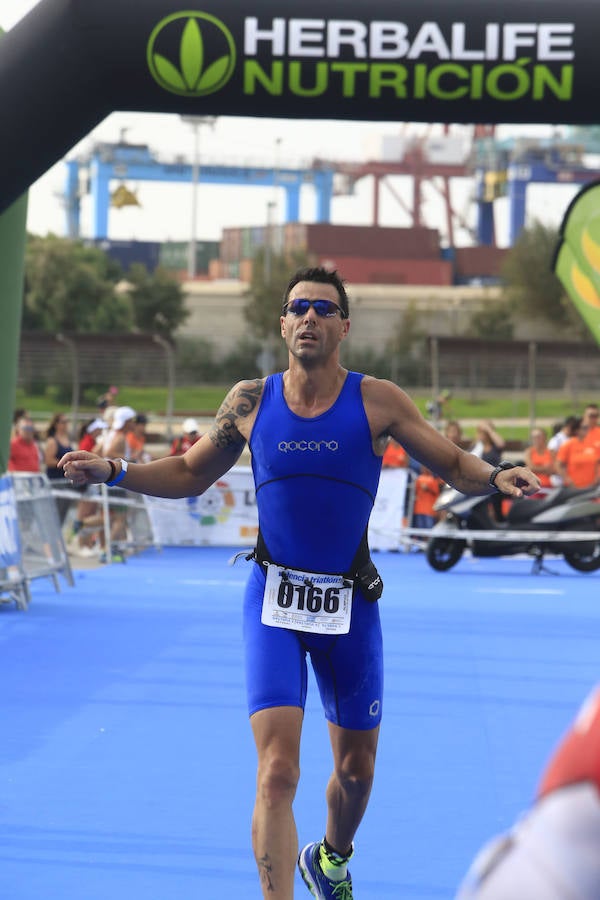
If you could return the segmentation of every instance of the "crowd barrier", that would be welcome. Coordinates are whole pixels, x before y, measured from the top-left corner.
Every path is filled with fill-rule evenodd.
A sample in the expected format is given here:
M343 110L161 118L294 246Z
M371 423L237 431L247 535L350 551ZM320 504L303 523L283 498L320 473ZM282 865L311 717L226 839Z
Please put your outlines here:
M59 574L70 586L74 584L70 563L63 537L57 503L51 484L45 475L36 473L11 473L0 478L0 596L13 600L20 609L26 609L30 600L29 582L35 578L51 577L56 590L60 590Z
M252 472L249 466L236 466L200 496L181 499L163 499L135 494L119 489L108 489L103 485L91 488L85 497L96 502L100 511L99 519L79 533L97 532L107 563L117 554L150 546L215 546L254 547L258 530L258 520ZM400 550L403 540L403 527L409 515L412 495L410 474L404 469L383 471L369 529L369 545L375 550ZM82 499L81 493L62 486L53 488L58 500L70 499L73 504L63 527L66 538L73 524L76 506ZM110 536L111 522L117 510L126 514L126 536L113 541ZM72 538L68 544L70 551L77 553Z
M200 496L176 500L148 497L117 488L108 489L103 485L91 486L83 493L64 481L49 481L44 474L13 473L0 479L0 595L15 601L19 608L26 609L30 600L29 581L44 576L52 577L56 589L60 590L59 575L74 584L68 553L101 556L108 563L149 546L214 546L253 547L258 533L258 519L251 467L237 465ZM407 469L383 470L370 524L369 541L372 550L398 550L405 543L404 528L411 515L412 480ZM87 502L97 511L76 535L73 528L82 500ZM116 516L122 516L126 524L124 533L115 540L111 534Z

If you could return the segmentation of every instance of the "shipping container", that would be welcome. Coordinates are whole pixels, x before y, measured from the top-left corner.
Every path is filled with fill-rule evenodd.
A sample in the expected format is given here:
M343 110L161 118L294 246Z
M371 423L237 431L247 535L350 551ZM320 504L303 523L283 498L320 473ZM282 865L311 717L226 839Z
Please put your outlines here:
M329 269L336 269L344 280L354 284L382 284L450 286L453 282L453 267L451 262L439 259L377 259L356 256L315 254L309 257L312 264L319 265Z
M119 263L126 273L132 264L137 263L144 265L151 274L159 264L161 243L157 242L150 242L130 240L112 240L103 238L87 242L102 250L113 260Z
M507 249L488 245L481 245L472 247L456 248L454 261L455 271L455 277L459 280L476 278L480 279L499 278L501 273L501 268L507 253Z
M242 259L239 264L239 268L238 275L240 281L250 284L252 280L254 261L253 259Z
M189 242L166 242L161 245L160 256L160 265L169 270L188 270ZM220 249L220 242L216 241L198 240L196 244L196 270L197 274L207 273L210 260L219 257Z
M317 223L305 226L305 247L308 252L331 254L355 255L377 259L409 258L416 259L440 259L440 239L438 230L423 227L411 228L396 228L376 226L348 226Z

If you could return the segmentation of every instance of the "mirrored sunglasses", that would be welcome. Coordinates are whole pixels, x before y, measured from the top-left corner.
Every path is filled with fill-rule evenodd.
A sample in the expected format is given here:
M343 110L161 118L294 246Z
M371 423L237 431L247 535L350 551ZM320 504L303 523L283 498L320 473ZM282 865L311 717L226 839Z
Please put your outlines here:
M288 302L284 308L284 314L290 313L297 316L305 315L312 306L319 317L333 317L339 312L342 318L346 318L344 312L340 306L331 300L323 299L310 300L306 298L297 298Z

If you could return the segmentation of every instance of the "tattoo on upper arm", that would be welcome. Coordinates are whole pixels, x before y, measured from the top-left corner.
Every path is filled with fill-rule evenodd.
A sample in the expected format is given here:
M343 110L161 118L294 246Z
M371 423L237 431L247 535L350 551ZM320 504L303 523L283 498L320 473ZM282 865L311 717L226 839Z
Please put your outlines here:
M262 394L263 384L262 378L251 381L242 382L230 391L224 400L219 409L209 433L210 438L217 448L223 449L240 444L244 441L237 427L238 420L248 416L255 410Z

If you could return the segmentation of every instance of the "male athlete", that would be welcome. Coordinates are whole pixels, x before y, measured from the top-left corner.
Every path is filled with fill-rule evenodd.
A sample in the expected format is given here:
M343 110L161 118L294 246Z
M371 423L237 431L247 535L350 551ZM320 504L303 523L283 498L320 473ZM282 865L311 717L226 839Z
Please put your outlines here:
M424 419L408 396L391 382L347 371L340 363L340 348L350 329L348 297L340 275L318 268L296 271L285 290L279 327L290 357L286 372L236 384L224 399L210 430L182 456L165 458L138 467L76 451L62 457L65 476L77 484L105 482L146 494L174 498L202 494L238 460L247 441L251 452L260 532L245 595L244 632L249 714L258 755L257 790L251 836L263 894L269 900L292 900L298 843L292 805L299 778L299 749L307 685L306 657L310 655L328 724L334 768L326 790L328 812L324 840L304 846L297 863L311 894L323 900L352 900L352 884L347 864L353 852L353 839L367 806L373 780L383 692L382 641L377 601L383 585L369 557L366 534L379 480L383 452L390 437L401 443L408 453L465 494L487 494L497 490L517 498L538 490L538 480L526 467L494 468L443 437Z
M583 705L574 723L562 740L546 768L537 792L536 803L511 832L494 840L479 853L457 895L457 900L596 900L600 897L600 684Z

